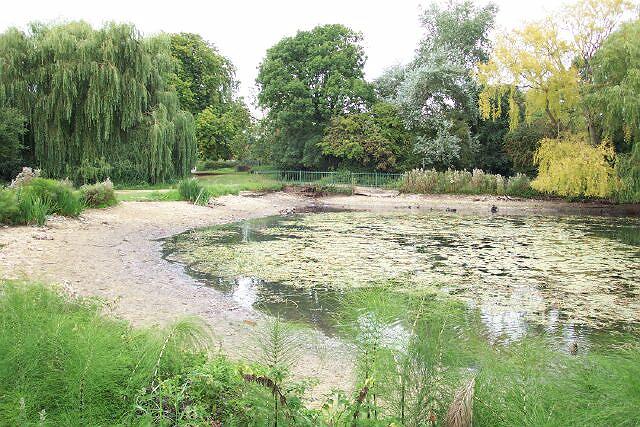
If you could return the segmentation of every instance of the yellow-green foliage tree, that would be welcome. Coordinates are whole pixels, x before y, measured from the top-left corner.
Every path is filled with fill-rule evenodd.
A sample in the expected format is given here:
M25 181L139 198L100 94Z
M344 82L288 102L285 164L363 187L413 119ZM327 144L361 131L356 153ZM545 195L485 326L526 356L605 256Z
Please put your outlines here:
M508 93L510 126L513 130L518 126L521 114L520 107L515 95L518 89L523 90L525 97L525 110L527 121L539 113L545 114L554 128L565 127L570 117L570 113L575 107L578 101L578 84L579 78L576 68L566 61L571 49L569 43L560 38L560 28L552 19L537 23L531 23L522 28L499 38L496 43L491 60L484 64L479 64L478 78L484 88L479 97L480 112L485 119L492 118L496 119L505 113L502 109L502 97Z
M478 78L483 88L479 98L479 107L483 117L496 119L508 112L502 111L502 101L507 94L511 130L517 129L524 108L525 121L530 122L535 118L545 117L557 139L543 139L534 157L539 167L539 177L533 182L536 189L566 196L585 196L610 197L617 190L619 181L614 168L616 153L611 144L601 142L609 135L603 128L603 112L586 100L594 85L594 57L604 42L634 8L632 0L580 0L553 16L501 36L497 41L490 62L478 65ZM517 96L518 92L525 96L522 102Z
M522 29L517 29L498 38L490 62L478 65L478 78L483 88L479 98L479 107L484 118L496 118L502 115L501 100L505 93L509 94L509 109L510 125L513 130L519 123L521 108L514 95L518 89L525 94L525 116L527 120L544 113L559 136L561 131L574 128L588 129L592 144L596 145L599 139L593 134L593 114L581 103L585 88L592 80L591 60L603 42L617 27L634 6L631 0L581 0L564 8L561 13L538 22L528 23Z
M612 165L615 155L612 145L606 140L596 147L587 142L588 138L585 134L581 135L571 134L567 137L556 139L545 138L541 141L540 146L534 158L539 168L538 176L532 183L532 187L538 191L553 193L563 196L579 196L607 198L614 195L619 186L619 179Z

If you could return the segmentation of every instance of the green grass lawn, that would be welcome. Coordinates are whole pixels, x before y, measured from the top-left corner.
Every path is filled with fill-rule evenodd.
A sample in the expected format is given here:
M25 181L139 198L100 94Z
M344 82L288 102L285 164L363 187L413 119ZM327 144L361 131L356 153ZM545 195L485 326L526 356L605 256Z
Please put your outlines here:
M212 196L216 197L231 194L237 194L241 191L273 191L282 189L282 184L265 176L246 172L237 172L232 168L225 168L212 171L217 175L196 176L208 189ZM144 186L120 186L116 192L119 201L171 201L180 200L180 198L175 184L162 184L164 185Z

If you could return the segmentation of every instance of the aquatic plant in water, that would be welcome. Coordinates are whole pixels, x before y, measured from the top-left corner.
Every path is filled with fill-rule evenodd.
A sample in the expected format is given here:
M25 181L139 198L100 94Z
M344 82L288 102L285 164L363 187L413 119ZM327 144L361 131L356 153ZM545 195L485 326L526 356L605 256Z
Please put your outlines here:
M173 253L171 257L189 264L194 271L225 278L254 277L299 289L324 289L345 290L391 283L395 291L418 295L428 293L444 293L465 301L477 307L499 329L522 320L534 320L553 329L563 322L594 326L612 325L617 322L640 322L640 270L637 262L639 249L632 239L620 239L620 230L640 227L640 222L635 219L471 216L435 214L345 212L328 212L272 220L272 224L245 222L229 226L191 231L168 243Z

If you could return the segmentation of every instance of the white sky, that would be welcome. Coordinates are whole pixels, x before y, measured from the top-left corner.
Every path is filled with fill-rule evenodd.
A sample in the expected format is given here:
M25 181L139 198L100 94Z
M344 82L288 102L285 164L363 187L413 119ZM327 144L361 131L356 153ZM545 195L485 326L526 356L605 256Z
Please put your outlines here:
M317 0L313 1L295 0L185 0L179 1L154 0L4 0L0 8L0 32L11 26L23 27L32 20L46 22L83 19L97 27L107 21L130 22L145 34L164 32L189 32L198 33L218 47L222 54L230 58L237 69L237 76L241 83L240 93L249 103L254 100L256 92L254 83L258 66L265 54L266 50L282 38L321 24L340 23L363 33L365 50L368 58L365 69L368 80L377 77L388 66L409 61L421 36L418 16L420 8L429 5L433 0ZM535 20L558 8L565 1L553 0L493 0L499 6L498 25L505 28L512 28L527 20ZM488 0L475 0L484 5Z

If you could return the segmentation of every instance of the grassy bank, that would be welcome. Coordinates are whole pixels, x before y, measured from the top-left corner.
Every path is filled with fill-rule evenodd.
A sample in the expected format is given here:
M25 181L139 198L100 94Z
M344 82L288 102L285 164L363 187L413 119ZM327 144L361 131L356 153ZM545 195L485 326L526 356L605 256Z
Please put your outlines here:
M217 197L227 195L235 195L242 191L272 191L282 189L281 184L264 176L245 172L237 172L231 168L212 171L213 175L204 175L193 178L199 187L198 191L203 190L200 198L211 197ZM190 200L190 198L180 194L180 185L189 179L172 184L168 184L161 186L156 185L148 187L138 185L128 186L119 186L116 193L119 201L163 201Z
M453 418L483 426L637 425L640 420L640 366L638 345L608 346L573 355L551 349L551 344L543 339L528 339L506 346L490 346L471 328L460 328L461 322L473 321L473 315L458 305L415 300L403 296L369 292L358 296L360 310L346 303L342 320L357 349L358 381L354 390L332 394L319 409L310 409L301 404L304 383L294 383L288 374L297 345L284 324L275 321L254 347L256 358L248 363L233 362L217 352L207 329L195 319L182 321L161 329L133 329L125 322L103 316L100 304L86 300L71 300L41 286L21 283L2 283L0 293L0 419L11 425L47 424L52 425L275 425L309 426L348 425L376 426L401 425L469 425L452 423ZM400 316L411 321L411 333L406 340L397 334L394 346L385 341L387 322Z

